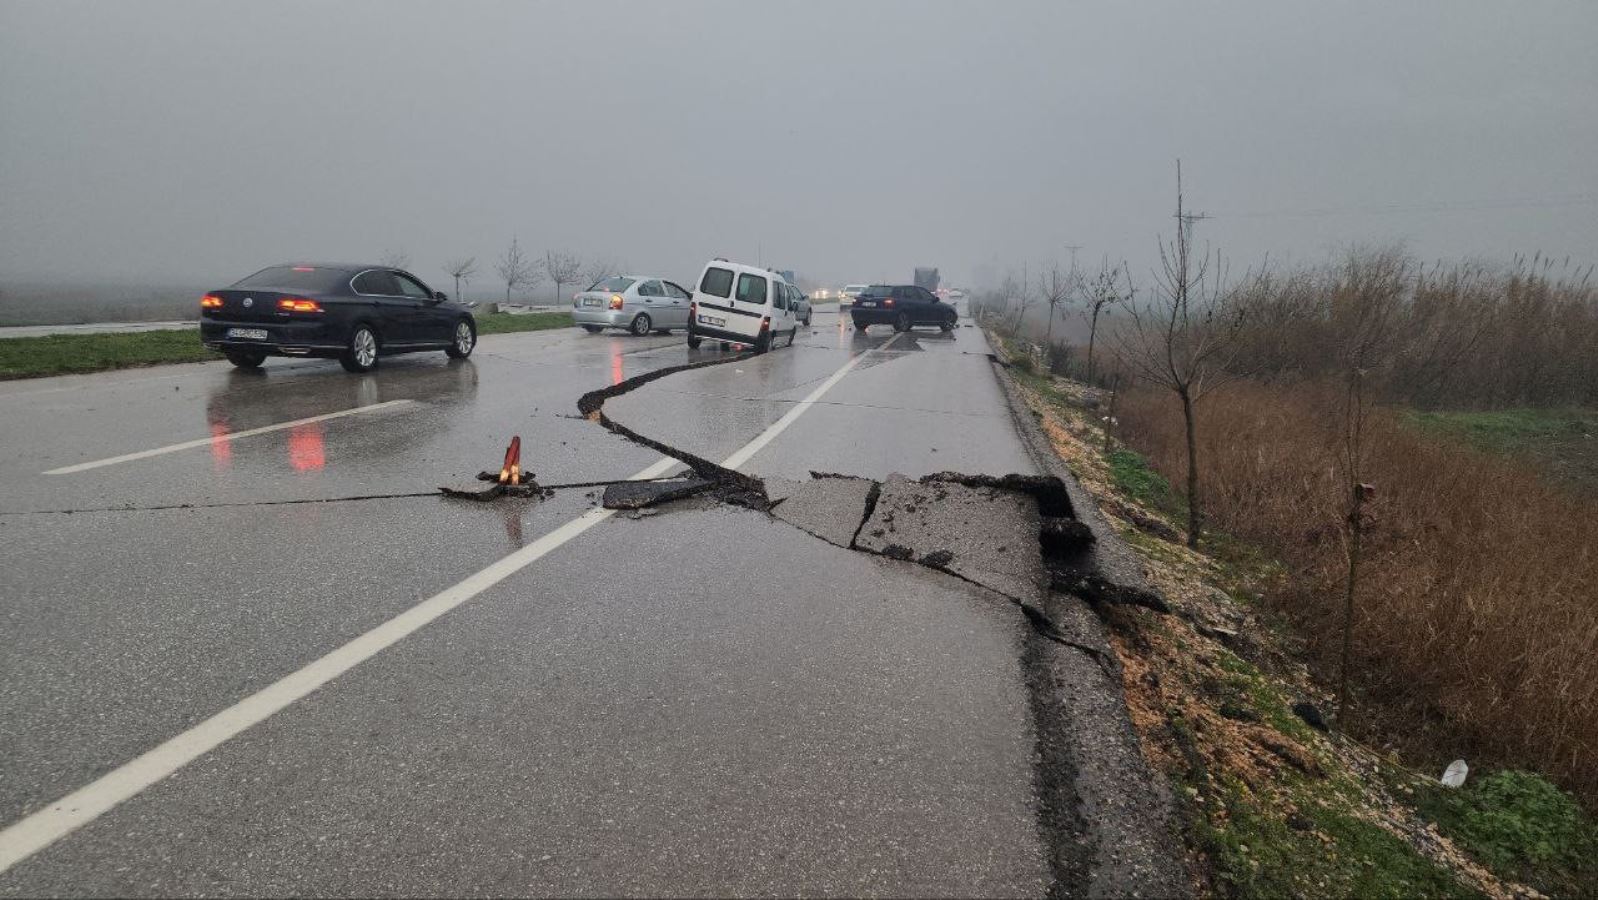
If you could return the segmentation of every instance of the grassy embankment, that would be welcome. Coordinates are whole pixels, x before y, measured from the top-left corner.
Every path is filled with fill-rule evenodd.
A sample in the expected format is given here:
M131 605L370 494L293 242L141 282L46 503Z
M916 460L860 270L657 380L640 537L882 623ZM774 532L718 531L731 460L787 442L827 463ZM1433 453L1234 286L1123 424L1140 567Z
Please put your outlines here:
M72 334L0 339L0 380L38 377L220 359L221 355L205 349L199 342L196 329L97 334ZM570 315L563 312L517 315L497 313L477 317L479 333L483 335L552 329L571 325Z
M1103 449L1103 394L1072 381L1040 375L995 339L1057 449L1146 563L1150 580L1178 605L1178 615L1161 618L1141 610L1108 612L1132 715L1151 761L1171 778L1204 892L1240 896L1515 896L1525 884L1559 896L1598 893L1598 828L1572 797L1538 774L1487 765L1468 749L1476 768L1464 790L1449 790L1400 763L1437 771L1439 756L1401 756L1391 743L1375 751L1341 733L1316 730L1293 707L1306 701L1331 714L1328 692L1317 678L1316 635L1304 631L1317 617L1298 614L1341 599L1335 590L1318 601L1313 592L1326 590L1320 573L1264 536L1274 528L1337 555L1335 532L1283 516L1296 506L1298 517L1318 514L1316 477L1299 472L1270 443L1283 426L1283 409L1240 396L1235 415L1220 415L1203 448L1216 468L1235 472L1213 478L1212 517L1219 530L1198 554L1181 545L1182 500L1164 425L1138 421L1132 438L1150 441L1153 459L1118 442L1109 454ZM1360 623L1368 654L1422 664L1423 658L1403 653L1401 637L1418 646L1464 643L1452 628L1428 640L1415 606L1404 617L1380 607ZM1116 410L1121 421L1168 417L1155 401L1120 398ZM1483 519L1473 517L1442 530L1473 550ZM1527 740L1520 731L1487 754L1529 765L1541 760L1510 751ZM1455 673L1446 669L1411 683L1412 692L1427 697ZM1567 669L1577 662L1556 640L1544 652ZM1277 512L1248 528L1230 529L1269 508ZM1506 650L1497 646L1454 650L1460 657ZM1548 613L1544 601L1528 603L1527 614L1540 620ZM1241 427L1249 412L1264 420L1263 431ZM1383 591L1400 597L1417 586L1405 581ZM1384 698L1367 691L1360 708L1367 712ZM1365 656L1360 664L1382 674L1381 662ZM1420 467L1440 465L1432 455L1414 461ZM1540 723L1539 714L1528 714L1523 726Z

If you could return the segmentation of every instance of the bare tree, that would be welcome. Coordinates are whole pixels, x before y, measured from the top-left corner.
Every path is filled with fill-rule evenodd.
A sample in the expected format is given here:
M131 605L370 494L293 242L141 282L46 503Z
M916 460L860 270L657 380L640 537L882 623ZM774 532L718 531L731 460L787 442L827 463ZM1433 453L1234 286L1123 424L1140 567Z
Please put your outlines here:
M458 301L462 301L461 286L464 282L469 284L470 280L478 271L475 257L467 257L450 260L445 265L445 271L454 279L455 289L454 297Z
M1158 296L1142 306L1128 305L1128 322L1116 332L1117 355L1128 371L1150 383L1173 392L1181 402L1186 430L1188 523L1187 546L1197 548L1203 523L1196 427L1196 404L1209 392L1236 373L1232 365L1243 310L1223 288L1225 279L1220 256L1206 251L1195 259L1190 232L1198 217L1184 211L1180 162L1177 171L1177 230L1174 242L1160 241L1161 270L1156 273Z
M1095 374L1095 344L1101 316L1109 314L1115 305L1133 300L1135 292L1129 269L1124 261L1118 266L1111 266L1108 257L1104 257L1098 273L1084 284L1083 289L1086 308L1081 313L1089 326L1086 367L1086 380L1091 383ZM1121 279L1124 273L1124 285Z
M554 284L557 304L561 302L561 289L564 284L575 283L580 276L583 267L582 260L575 254L547 250L542 270Z
M409 255L402 249L385 251L380 258L380 263L384 266L397 269L408 269L410 261Z
M620 274L625 266L608 257L596 257L589 260L583 269L582 276L590 285L610 276Z
M1001 288L1007 307L1011 298L1018 302L1014 320L1011 327L1012 333L1019 335L1027 310L1032 304L1034 299L1025 278L1018 279L1012 274L1004 278Z
M527 258L520 249L518 240L513 237L513 241L502 256L495 264L495 270L506 285L505 301L508 305L513 290L534 287L542 276L536 264Z
M1049 269L1040 272L1038 284L1040 297L1048 304L1048 321L1046 329L1045 346L1052 347L1052 329L1058 309L1063 304L1068 304L1079 279L1079 275L1074 268L1067 272L1062 272L1058 263L1050 263Z

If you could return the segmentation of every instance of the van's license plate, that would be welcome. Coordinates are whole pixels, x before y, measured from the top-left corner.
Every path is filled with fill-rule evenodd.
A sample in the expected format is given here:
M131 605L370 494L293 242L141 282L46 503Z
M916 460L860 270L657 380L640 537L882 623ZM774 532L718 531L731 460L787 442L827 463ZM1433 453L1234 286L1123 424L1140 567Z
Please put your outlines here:
M699 323L715 326L725 326L725 319L721 317L716 317L704 315L699 315Z
M268 330L260 329L229 328L227 332L228 338L252 340L267 340L269 336Z

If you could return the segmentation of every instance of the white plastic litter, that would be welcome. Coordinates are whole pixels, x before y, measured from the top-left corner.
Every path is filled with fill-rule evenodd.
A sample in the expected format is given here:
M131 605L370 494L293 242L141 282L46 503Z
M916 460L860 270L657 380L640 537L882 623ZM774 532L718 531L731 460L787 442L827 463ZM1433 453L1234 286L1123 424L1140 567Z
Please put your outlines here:
M1443 785L1450 788L1460 788L1465 782L1470 768L1464 760L1455 760L1448 765L1441 779Z

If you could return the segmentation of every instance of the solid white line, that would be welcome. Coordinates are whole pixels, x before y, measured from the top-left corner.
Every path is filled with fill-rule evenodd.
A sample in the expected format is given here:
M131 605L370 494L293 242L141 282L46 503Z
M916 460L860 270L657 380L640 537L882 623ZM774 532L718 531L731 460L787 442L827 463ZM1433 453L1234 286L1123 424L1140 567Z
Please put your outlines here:
M438 594L422 602L79 789L0 831L0 874L158 782L218 746L283 709L614 515L614 511L596 507ZM787 414L722 463L735 469L779 434L872 351L854 357ZM632 481L659 477L682 465L677 459L664 458L632 477Z
M778 436L866 357L879 350L886 349L900 337L896 333L892 338L878 347L853 357L843 366L779 419L753 440L725 460L722 464L726 468L737 469Z
M231 441L241 438L295 427L307 424L411 404L416 401L406 399L397 399L255 428L212 437L203 438L100 460L61 467L44 472L45 475L65 475L169 453Z

